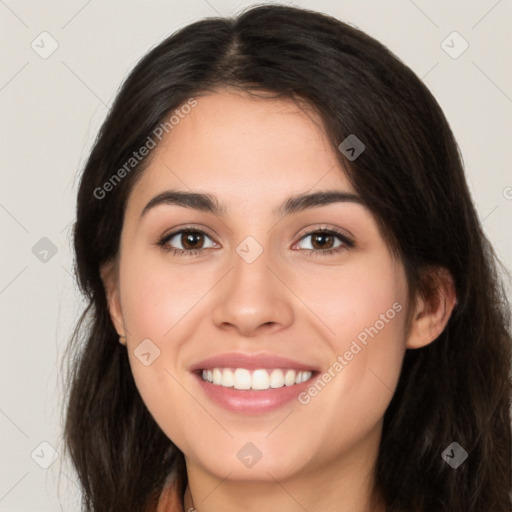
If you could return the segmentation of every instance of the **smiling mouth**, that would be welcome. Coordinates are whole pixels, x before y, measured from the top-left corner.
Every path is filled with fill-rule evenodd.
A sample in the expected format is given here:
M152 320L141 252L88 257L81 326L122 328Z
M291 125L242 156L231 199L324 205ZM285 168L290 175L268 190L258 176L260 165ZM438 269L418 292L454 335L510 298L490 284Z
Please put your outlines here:
M318 372L305 370L282 369L278 368L272 369L260 369L250 370L243 368L217 368L199 370L198 373L202 380L211 384L227 388L233 388L237 390L264 390L281 388L286 386L290 387L307 381L313 378Z

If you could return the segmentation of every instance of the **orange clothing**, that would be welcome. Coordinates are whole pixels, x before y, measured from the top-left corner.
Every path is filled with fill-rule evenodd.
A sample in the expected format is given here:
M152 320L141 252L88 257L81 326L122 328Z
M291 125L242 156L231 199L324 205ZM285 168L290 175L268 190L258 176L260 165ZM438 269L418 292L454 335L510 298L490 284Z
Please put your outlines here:
M163 490L159 500L157 508L157 512L183 512L183 497L179 496L177 487L174 480L169 480L166 484Z
M183 507L184 509L183 497L179 495L179 491L177 487L177 483L174 475L170 475L166 482L158 500L157 508L154 510L154 505L147 508L147 512L169 512L184 512Z

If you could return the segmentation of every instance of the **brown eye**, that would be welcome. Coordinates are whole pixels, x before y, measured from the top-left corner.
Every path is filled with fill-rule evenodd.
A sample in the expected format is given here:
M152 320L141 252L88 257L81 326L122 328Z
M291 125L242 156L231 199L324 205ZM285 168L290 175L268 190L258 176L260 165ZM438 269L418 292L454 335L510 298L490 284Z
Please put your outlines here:
M182 232L180 239L183 248L192 250L193 249L201 248L202 243L204 243L204 235L196 231L189 231L187 232Z
M345 235L332 229L317 229L316 231L312 231L302 236L296 247L304 249L312 255L327 255L339 252L340 251L349 249L355 246L355 243ZM309 239L311 241L305 247L300 245L308 241Z
M214 248L216 245L208 234L198 229L182 229L166 236L157 243L166 250L172 250L177 251L177 254L191 253L194 251L201 251L206 248ZM210 240L209 245L207 245Z
M314 249L329 249L333 248L335 242L335 238L332 234L324 232L321 232L310 235L312 240L312 245Z

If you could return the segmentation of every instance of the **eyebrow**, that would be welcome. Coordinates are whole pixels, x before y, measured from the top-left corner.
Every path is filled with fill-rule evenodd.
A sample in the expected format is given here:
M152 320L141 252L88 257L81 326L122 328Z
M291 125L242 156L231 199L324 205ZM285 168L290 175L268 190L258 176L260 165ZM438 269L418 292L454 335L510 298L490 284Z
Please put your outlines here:
M193 209L210 213L220 217L224 216L227 212L226 208L213 195L206 193L191 192L175 190L167 190L152 198L146 205L142 211L140 218L141 218L154 208L161 205L175 205ZM335 203L355 203L365 206L364 202L358 195L351 193L338 190L327 190L312 193L296 195L288 198L277 208L272 210L272 213L280 218L289 215L311 208L324 206Z

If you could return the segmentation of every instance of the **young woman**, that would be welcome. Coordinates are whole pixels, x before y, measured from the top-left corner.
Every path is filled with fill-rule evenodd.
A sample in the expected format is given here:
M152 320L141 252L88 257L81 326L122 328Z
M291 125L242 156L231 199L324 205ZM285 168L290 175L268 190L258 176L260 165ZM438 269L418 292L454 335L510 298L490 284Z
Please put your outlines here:
M76 329L71 350L65 441L81 481L85 511L249 511L426 512L501 512L510 511L511 458L510 453L511 343L509 307L497 274L498 261L481 228L467 186L456 142L441 109L422 82L380 43L348 25L320 13L282 6L251 8L234 19L207 19L183 28L147 54L129 75L104 123L83 172L78 195L75 240L77 278L89 304Z

